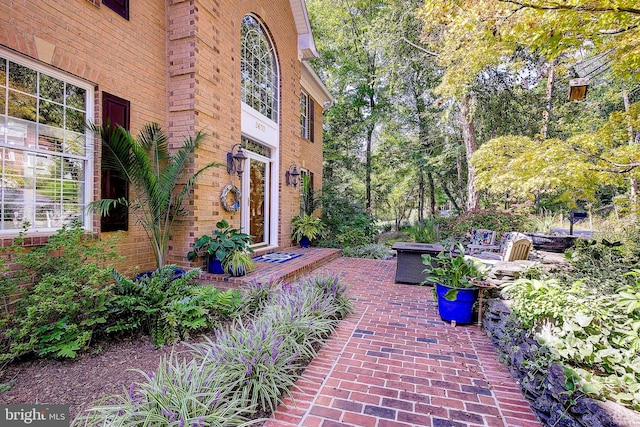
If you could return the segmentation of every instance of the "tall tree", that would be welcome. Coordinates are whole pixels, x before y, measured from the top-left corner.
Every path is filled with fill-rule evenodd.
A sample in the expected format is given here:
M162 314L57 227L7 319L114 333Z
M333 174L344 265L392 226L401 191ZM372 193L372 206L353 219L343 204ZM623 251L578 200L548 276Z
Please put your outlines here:
M336 106L329 110L327 123L328 133L333 135L328 142L342 142L345 147L356 141L361 150L353 155L361 155L364 159L363 177L364 175L365 206L370 212L372 200L372 159L377 127L384 113L385 102L382 97L384 82L378 77L382 59L377 42L377 34L373 31L375 20L385 12L386 2L382 0L312 0L307 3L319 47L322 52L322 58L317 64L326 78L328 85L336 100ZM329 171L326 179L330 180L335 176L332 172L336 165L331 163L334 159L330 154L326 159L326 165Z

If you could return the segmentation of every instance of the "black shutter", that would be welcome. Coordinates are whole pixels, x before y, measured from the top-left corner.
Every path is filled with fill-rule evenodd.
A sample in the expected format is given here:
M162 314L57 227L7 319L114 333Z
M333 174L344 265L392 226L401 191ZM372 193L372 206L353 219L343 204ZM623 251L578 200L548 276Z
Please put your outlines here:
M309 107L308 111L309 117L308 121L309 125L309 140L313 143L315 139L314 132L314 113L315 107L314 109L315 104L314 100L309 96L308 98L309 102Z
M102 0L103 4L114 11L127 20L129 20L129 0Z
M124 99L103 92L103 100L102 104L103 110L102 119L104 124L110 123L112 127L118 125L128 130L130 125L130 102ZM107 199L128 198L128 183L117 171L106 169L103 160L101 172L101 199ZM126 206L121 205L111 209L107 216L101 216L101 231L105 232L121 230L128 231L128 210ZM102 150L103 159L108 155L108 151Z

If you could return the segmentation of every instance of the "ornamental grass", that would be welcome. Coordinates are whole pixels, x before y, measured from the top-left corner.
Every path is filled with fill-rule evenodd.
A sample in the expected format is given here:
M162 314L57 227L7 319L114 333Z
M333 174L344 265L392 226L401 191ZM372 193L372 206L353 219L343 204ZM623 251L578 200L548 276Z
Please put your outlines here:
M173 354L162 361L156 373L141 373L144 379L133 384L120 395L107 397L76 418L72 426L94 426L103 425L127 426L148 425L171 426L245 426L260 422L282 402L283 396L291 396L290 391L305 364L316 355L317 350L336 328L341 318L352 311L352 301L345 296L346 287L337 276L315 276L290 284L282 283L250 284L244 292L245 304L256 310L254 314L237 321L226 329L216 331L214 338L192 346L183 359Z

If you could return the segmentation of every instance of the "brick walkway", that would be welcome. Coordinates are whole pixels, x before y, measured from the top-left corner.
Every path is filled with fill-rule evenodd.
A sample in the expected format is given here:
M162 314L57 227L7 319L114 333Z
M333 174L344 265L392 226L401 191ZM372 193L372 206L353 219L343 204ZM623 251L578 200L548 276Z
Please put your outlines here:
M506 367L499 363L497 352L486 335L476 326L453 326L440 320L429 287L394 284L395 262L347 258L339 258L315 270L313 274L339 274L350 287L350 293L355 301L355 312L342 322L337 331L305 371L292 392L295 403L288 397L264 426L269 427L283 426L324 427L349 426L384 427L430 426L434 427L483 426L541 426Z

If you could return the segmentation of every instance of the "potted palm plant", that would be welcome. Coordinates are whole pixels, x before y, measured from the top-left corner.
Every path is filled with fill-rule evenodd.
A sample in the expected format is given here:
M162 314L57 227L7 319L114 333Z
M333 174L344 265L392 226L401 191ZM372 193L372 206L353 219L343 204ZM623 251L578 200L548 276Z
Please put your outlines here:
M223 274L225 271L223 264L226 258L231 254L237 252L245 253L254 251L249 246L252 242L251 237L237 228L232 228L226 220L222 219L216 223L216 228L211 235L203 235L194 243L193 248L187 255L188 261L195 261L201 252L207 257L208 271L214 274Z
M104 156L105 166L118 172L129 184L134 198L103 199L92 202L88 208L105 216L113 206L122 205L128 207L132 214L145 230L154 254L157 268L163 267L166 263L169 242L174 221L184 213L183 202L187 199L198 177L205 171L222 164L214 162L208 164L192 174L187 174L192 155L205 135L200 131L193 137L185 137L181 148L173 153L169 151L167 136L158 123L150 123L143 126L135 139L129 132L120 126L112 127L108 124L102 127L91 125L91 129L101 135L103 150L110 155Z
M226 256L223 261L222 264L224 271L232 276L237 277L242 276L248 273L253 270L254 266L254 262L246 251L236 250L238 251L233 251Z
M425 281L420 284L435 283L435 291L437 298L439 315L444 320L464 324L471 323L473 316L473 307L477 299L479 287L486 275L486 267L479 261L469 258L465 258L463 245L458 245L457 250L450 253L443 251L434 257L428 254L422 254L422 263L427 267L423 270L426 275Z
M292 240L299 242L301 247L306 248L310 247L310 241L318 237L324 229L324 225L320 218L304 213L305 214L294 216L291 221L292 229Z

